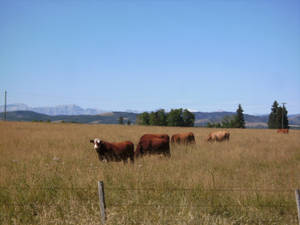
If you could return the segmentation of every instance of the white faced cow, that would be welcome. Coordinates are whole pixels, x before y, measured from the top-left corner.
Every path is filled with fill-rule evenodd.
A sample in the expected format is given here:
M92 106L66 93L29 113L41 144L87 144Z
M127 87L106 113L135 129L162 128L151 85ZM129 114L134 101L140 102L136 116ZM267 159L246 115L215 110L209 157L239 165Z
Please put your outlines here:
M96 138L93 140L89 140L91 141L89 142L94 144L94 148L96 151L98 155L99 160L102 161L106 160L107 161L120 161L127 162L128 158L130 159L133 164L134 160L134 145L132 142L128 141L121 142L115 143L111 143L98 139L100 138Z

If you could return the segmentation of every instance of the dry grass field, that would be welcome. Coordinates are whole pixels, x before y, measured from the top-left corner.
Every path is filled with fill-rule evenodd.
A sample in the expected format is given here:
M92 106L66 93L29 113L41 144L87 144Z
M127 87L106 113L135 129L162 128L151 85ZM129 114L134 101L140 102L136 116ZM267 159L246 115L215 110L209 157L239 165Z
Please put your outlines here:
M108 125L66 124L7 122L0 122L0 224L100 224L99 202L97 192L97 181L103 179L104 183L107 212L107 224L188 224L223 225L254 224L298 224L294 190L300 187L300 131L293 130L288 134L277 134L275 130L230 129L231 139L226 143L208 143L204 140L213 129L199 128L154 127ZM100 163L89 139L97 137L107 141L131 140L136 145L140 136L146 133L166 133L170 135L186 131L195 132L197 145L192 147L180 146L171 146L171 158L156 156L146 157L136 160L133 165L120 162Z

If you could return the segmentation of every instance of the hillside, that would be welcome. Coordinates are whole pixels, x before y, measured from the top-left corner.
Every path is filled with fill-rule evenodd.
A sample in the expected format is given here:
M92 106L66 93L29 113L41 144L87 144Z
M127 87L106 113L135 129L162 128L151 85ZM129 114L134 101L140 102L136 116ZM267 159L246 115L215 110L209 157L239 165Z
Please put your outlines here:
M194 113L195 117L195 126L207 126L205 125L209 122L217 123L215 122L221 122L224 117L227 116L234 116L235 114L235 112L196 112ZM268 115L256 116L247 114L243 115L245 116L246 125L247 127L256 128L263 128L267 127Z
M129 119L133 124L136 123L136 118L139 113L129 112L108 112L95 115L58 115L54 116L38 113L31 111L13 111L11 112L7 112L7 121L40 121L63 122L83 123L106 124L117 124L120 116L124 118L124 122L125 124ZM233 112L194 112L195 118L195 126L205 126L209 122L221 122L224 116L232 116L236 114ZM251 128L267 128L268 115L257 116L245 114L246 127ZM299 126L300 124L300 114L299 114L289 116L289 121L290 125L294 125ZM0 113L0 120L4 119L3 118L3 113Z
M7 120L10 121L43 121L60 122L65 121L63 122L84 123L90 123L113 124L117 124L118 122L119 117L123 116L125 124L129 119L131 122L135 122L136 117L136 113L119 112L105 113L97 115L65 115L51 116L34 112L30 111L15 111L11 112L7 112ZM1 120L3 117L3 113L0 113Z

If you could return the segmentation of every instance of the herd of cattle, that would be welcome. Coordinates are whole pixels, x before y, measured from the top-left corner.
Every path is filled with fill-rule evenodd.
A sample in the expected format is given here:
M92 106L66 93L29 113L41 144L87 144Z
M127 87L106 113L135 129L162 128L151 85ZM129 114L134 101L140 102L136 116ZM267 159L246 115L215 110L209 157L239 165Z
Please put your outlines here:
M93 139L95 140L90 140L90 143L93 143L99 159L101 161L120 161L127 162L128 158L132 162L134 162L134 159L148 154L162 154L165 156L170 157L170 139L168 134L144 134L140 139L137 146L134 152L134 144L130 141L119 142L117 143L112 143L101 140L98 138ZM180 144L191 145L196 144L194 134L191 132L186 133L174 134L171 138L171 145ZM216 141L221 142L219 141L229 140L230 134L228 131L218 131L210 133L207 139L208 142Z

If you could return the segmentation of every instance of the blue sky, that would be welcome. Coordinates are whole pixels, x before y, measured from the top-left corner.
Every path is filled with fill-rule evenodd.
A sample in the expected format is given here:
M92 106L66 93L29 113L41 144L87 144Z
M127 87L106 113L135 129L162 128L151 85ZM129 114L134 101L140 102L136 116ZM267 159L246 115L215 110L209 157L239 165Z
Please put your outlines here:
M29 1L0 0L0 92L2 97L6 89L8 93L8 103L24 103L30 106L51 106L65 104L76 104L85 108L91 107L106 110L128 110L149 111L158 109L183 108L200 111L235 111L239 102L247 114L268 114L274 100L287 103L289 114L300 113L300 1L254 0L208 0L204 1L154 0L149 1L127 0L104 1L98 0L61 0ZM4 102L1 96L0 105Z

